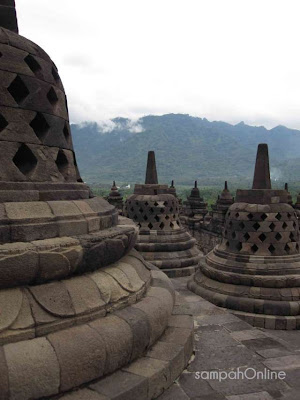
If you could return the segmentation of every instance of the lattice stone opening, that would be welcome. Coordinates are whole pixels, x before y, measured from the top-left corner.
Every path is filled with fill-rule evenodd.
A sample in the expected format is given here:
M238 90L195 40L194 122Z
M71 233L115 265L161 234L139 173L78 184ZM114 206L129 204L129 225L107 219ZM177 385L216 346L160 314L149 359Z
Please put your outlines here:
M282 235L278 232L275 236L275 239L278 241L282 239Z
M7 127L8 123L4 117L0 114L0 132L1 132Z
M155 207L159 205L155 200L154 207L155 205Z
M144 210L140 207L138 211L141 213L143 213Z
M289 236L289 237L292 242L296 242L295 236L293 232L291 232Z
M148 219L148 217L146 215L143 217L146 222Z
M276 225L272 222L269 226L269 228L273 231L275 229Z
M34 131L37 137L41 140L43 140L47 134L47 131L48 133L50 127L43 115L42 113L37 113L35 117L31 122L30 125L31 127Z
M265 213L264 212L261 216L261 218L264 222L268 217L269 216Z
M235 239L236 237L236 233L234 232L233 231L231 237L232 235L232 239Z
M245 233L244 237L247 242L250 238L250 235L247 233L249 232Z
M137 215L134 215L133 218L135 220L139 219L138 218Z
M59 75L55 67L53 65L52 70L52 75L55 81L58 82L60 79Z
M152 223L150 222L148 225L149 229L152 229L153 227Z
M169 215L166 215L165 219L168 220L169 220L170 216L169 218Z
M229 221L229 225L228 223L229 227L232 227L233 224L232 221Z
M165 225L164 224L162 221L160 225L159 224L160 229L163 229Z
M59 150L57 156L57 157L55 162L57 166L60 173L66 178L66 177L68 173L68 160L63 150Z
M160 221L160 219L158 215L157 215L153 218L158 222Z
M0 51L0 59L3 55Z
M283 221L283 226L282 224L283 229L286 229L288 226L285 221L284 223Z
M268 248L269 252L272 254L274 254L275 250L276 250L274 246L273 245L272 243Z
M292 216L292 214L288 213L287 214L288 218L290 219Z
M239 217L239 213L236 213L235 216L237 219Z
M22 144L19 148L15 155L13 159L13 161L16 166L23 175L27 176L31 174L35 168L37 164L37 159L29 147L24 144Z
M170 227L173 228L174 226L173 222L170 222Z
M19 74L12 82L7 89L18 105L19 105L26 99L29 94L29 91L23 81L20 77Z
M58 98L56 93L53 87L51 87L51 88L47 94L47 97L52 106L53 106L58 102Z
M260 225L257 221L253 226L253 228L257 231L260 227Z
M132 208L131 206L130 211L133 212L134 210L133 206Z
M281 213L277 213L275 217L276 219L280 221L282 217Z
M150 204L147 202L145 202L145 206L148 206Z
M155 210L151 207L149 210L150 213L152 214L154 211Z
M251 249L254 254L260 249L258 247L255 243L252 247L251 245Z
M240 228L243 229L245 228L245 225L242 221L239 225Z
M41 66L40 65L37 61L33 56L29 54L24 60L30 69L35 75L39 77L42 70Z
M259 235L259 238L261 242L264 242L266 239L267 238L265 234L263 233Z
M284 248L284 250L288 253L289 253L291 249L290 248L287 243Z
M236 248L239 252L242 248L242 243L240 242L238 242L236 246Z
M173 207L170 207L170 212L173 212Z
M251 213L250 212L247 216L249 220L252 220L254 217L255 216Z

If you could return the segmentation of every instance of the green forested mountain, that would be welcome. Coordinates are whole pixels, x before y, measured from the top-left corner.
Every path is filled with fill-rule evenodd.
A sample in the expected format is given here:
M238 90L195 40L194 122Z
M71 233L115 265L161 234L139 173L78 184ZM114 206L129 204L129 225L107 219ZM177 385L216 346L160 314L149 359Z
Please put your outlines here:
M299 181L300 165L300 131L291 129L281 126L269 130L263 127L248 126L242 122L236 125L232 125L222 122L209 122L208 120L181 114L170 114L161 116L145 116L136 123L123 118L117 118L112 121L111 126L100 126L95 123L88 123L71 126L78 163L83 179L92 184L108 183L114 179L120 182L143 182L147 155L148 150L155 150L160 182L169 182L174 178L177 184L189 184L197 178L204 185L218 184L226 179L235 182L242 181L246 184L252 177L256 152L257 144L263 142L269 144L272 178L282 181Z

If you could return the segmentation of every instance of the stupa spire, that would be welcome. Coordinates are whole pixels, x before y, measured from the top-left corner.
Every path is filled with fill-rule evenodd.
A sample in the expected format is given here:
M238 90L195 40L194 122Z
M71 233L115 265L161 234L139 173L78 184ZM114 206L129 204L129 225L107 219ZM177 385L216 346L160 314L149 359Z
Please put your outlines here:
M15 1L13 0L0 0L0 27L10 30L16 33L18 33L18 25L16 11L15 5Z
M197 188L197 179L194 184L194 188Z
M156 166L155 156L155 152L153 151L149 151L148 154L147 167L146 171L146 175L145 184L158 184L158 180Z
M227 181L225 181L224 188L224 190L228 190L228 186Z
M270 170L269 166L269 162L268 145L266 144L259 144L258 147L255 167L253 183L252 189L271 189Z

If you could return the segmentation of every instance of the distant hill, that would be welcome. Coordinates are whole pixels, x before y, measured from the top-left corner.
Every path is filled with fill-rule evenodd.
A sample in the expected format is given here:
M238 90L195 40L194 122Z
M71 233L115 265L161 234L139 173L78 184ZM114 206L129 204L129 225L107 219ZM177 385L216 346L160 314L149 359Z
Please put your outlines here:
M146 116L135 122L122 118L117 118L105 125L98 125L94 123L87 123L71 126L78 163L83 179L90 183L108 183L114 179L120 182L142 182L144 179L146 160L148 150L155 150L160 182L165 183L175 179L177 184L186 184L190 185L193 180L197 179L206 184L218 184L226 179L233 181L246 181L252 178L256 152L258 143L268 143L269 147L271 163L271 176L282 181L299 181L300 165L300 131L278 126L269 130L264 127L255 127L247 125L242 122L236 125L232 125L224 122L213 122L183 114L169 114L161 116Z

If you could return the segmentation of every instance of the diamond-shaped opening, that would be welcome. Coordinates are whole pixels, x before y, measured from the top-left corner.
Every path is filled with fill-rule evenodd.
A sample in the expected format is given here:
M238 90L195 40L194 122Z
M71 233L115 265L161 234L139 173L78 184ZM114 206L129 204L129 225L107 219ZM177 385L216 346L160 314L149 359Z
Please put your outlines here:
M292 214L288 213L287 214L288 218L290 219L292 216Z
M9 92L16 102L16 103L20 105L26 98L29 94L29 91L26 86L22 80L19 75L13 80L13 81L8 88L8 90Z
M153 218L158 222L160 221L160 219L157 215Z
M60 173L66 178L66 177L68 173L68 160L63 150L59 150L56 160L56 164Z
M40 65L37 61L33 56L29 54L24 60L30 69L36 76L40 77L42 69Z
M160 229L163 229L164 227L164 223L162 221L160 225L159 224Z
M295 230L296 226L296 222L293 222L293 227Z
M232 232L232 235L231 235L234 240L236 237L236 233L234 232Z
M146 215L143 217L146 222L148 219L148 217Z
M173 207L171 207L170 210L171 213L173 211Z
M236 213L235 216L237 219L239 217L239 213Z
M52 70L52 75L56 82L58 82L60 79L59 75L55 67L53 65Z
M242 221L239 225L240 229L244 229L245 227L245 225Z
M276 219L280 221L282 217L281 213L277 213L275 217Z
M229 241L225 241L227 242L225 244L228 249L229 246Z
M274 253L276 249L275 248L272 243L268 248L268 249L272 255Z
M139 219L138 218L137 215L134 215L133 218L135 220Z
M259 249L259 248L255 243L252 247L251 245L251 249L253 253L256 253Z
M174 226L173 222L170 222L170 227L173 228Z
M143 208L140 207L138 211L141 213L143 213Z
M66 140L68 142L70 137L70 133L68 123L66 122L64 126L63 133Z
M8 123L4 117L0 114L0 132L4 130L8 124Z
M151 214L154 212L154 209L151 207L149 211Z
M288 254L290 252L290 248L287 243L284 248L284 249Z
M225 229L224 234L226 237L227 234L227 230Z
M150 222L148 225L149 229L152 229L153 227L152 223Z
M245 233L244 237L246 241L248 241L250 237L249 233L247 233L249 232Z
M233 224L232 221L229 221L229 225L228 223L229 227L232 227Z
M260 225L257 221L253 226L253 228L257 231L260 227Z
M242 248L242 243L240 242L238 242L236 246L236 248L239 252Z
M169 215L166 215L165 219L168 220L169 220L170 216L169 218Z
M131 206L130 211L133 212L134 210L133 206L132 208Z
M51 88L47 94L47 97L49 101L53 106L58 102L58 98L56 93L53 87L51 87Z
M158 206L159 205L156 201L154 204L154 206Z
M137 225L140 229L142 227L141 223L138 223Z
M283 229L286 229L288 225L287 226L286 222L283 222L283 226L282 224Z
M34 131L36 135L40 140L44 139L50 127L47 122L43 115L43 114L38 112L33 120L31 121L30 125L31 127Z
M273 231L276 226L273 222L269 225L269 228Z
M247 217L248 217L249 220L252 220L254 216L252 213L249 213Z
M0 51L0 59L3 55Z
M297 252L299 249L299 245L300 244L296 243L296 248Z
M264 242L266 240L267 236L263 233L259 235L259 240L260 238L261 242Z
M268 217L269 216L265 213L263 213L261 217L261 218L264 222Z
M289 236L290 240L293 242L297 241L295 240L295 236L293 232L291 232Z
M20 172L26 176L30 175L33 171L35 168L37 164L37 159L29 147L24 144L22 144L19 148L14 157L13 160L14 163L20 171Z
M163 204L164 204L165 207L166 205L167 207L168 203L166 200Z
M282 235L278 232L275 236L276 240L278 241L282 239Z
M135 204L138 205L139 205L139 202L136 201Z
M145 202L145 206L148 206L150 204L147 202Z
M164 213L165 209L164 211L164 208L161 208L160 211L162 213Z

